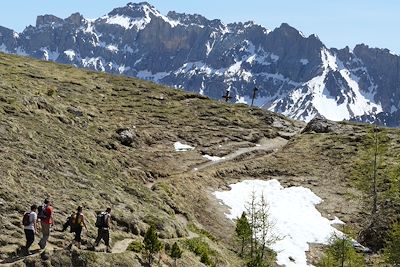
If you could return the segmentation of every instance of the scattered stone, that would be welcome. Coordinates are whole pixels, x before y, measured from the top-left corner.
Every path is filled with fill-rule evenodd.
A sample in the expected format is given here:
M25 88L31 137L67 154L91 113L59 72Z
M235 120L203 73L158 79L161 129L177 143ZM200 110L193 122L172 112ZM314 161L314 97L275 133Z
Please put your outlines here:
M137 136L133 129L132 129L121 128L116 131L117 135L116 137L119 142L123 145L132 147L133 146L136 144L138 136L137 138Z
M324 133L335 132L333 131L337 130L337 123L333 122L323 118L315 117L317 118L312 119L303 130L301 133L309 133L313 132L318 133Z
M130 229L133 234L136 235L144 235L145 231L146 233L146 228L147 228L146 224L139 220L133 220L130 225Z
M61 122L65 124L71 124L71 122L68 118L61 116L56 117L61 121L59 122Z
M50 255L48 251L44 250L46 251L44 251L40 254L41 258L43 261L48 261L46 260L50 259Z
M83 112L80 110L74 107L68 107L67 110L68 112L77 117L81 117L83 116Z
M47 102L44 98L40 97L37 100L37 105L38 109L42 109L47 111L48 112L53 114L57 112L56 111L54 107L55 106L53 106Z
M117 150L117 146L114 142L111 142L104 144L104 147L108 149L109 150Z

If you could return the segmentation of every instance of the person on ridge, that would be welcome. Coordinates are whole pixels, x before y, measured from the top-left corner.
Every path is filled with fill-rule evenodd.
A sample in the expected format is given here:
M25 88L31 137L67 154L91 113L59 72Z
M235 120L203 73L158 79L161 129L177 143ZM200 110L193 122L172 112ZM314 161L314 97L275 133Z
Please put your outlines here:
M84 226L87 232L88 231L84 216L82 212L83 210L82 206L80 206L77 208L77 212L71 215L71 221L70 225L71 229L71 232L75 233L74 243L79 249L81 246L81 234Z
M25 251L26 255L31 255L30 251L29 250L30 246L33 244L35 237L35 233L37 233L37 212L36 214L37 209L37 205L32 205L29 211L25 213L23 218L22 223L24 227L24 231L26 239Z
M97 247L102 239L103 239L105 244L107 248L107 252L111 252L110 242L109 235L109 230L111 226L112 223L111 218L111 208L107 208L105 212L101 212L101 213L97 215L96 224L97 229L98 227L98 234L95 243L95 247Z
M41 223L41 227L42 237L39 242L39 246L42 250L43 249L45 248L49 237L51 228L54 224L54 210L51 202L48 198L44 200L44 204L38 211L38 219L39 217Z

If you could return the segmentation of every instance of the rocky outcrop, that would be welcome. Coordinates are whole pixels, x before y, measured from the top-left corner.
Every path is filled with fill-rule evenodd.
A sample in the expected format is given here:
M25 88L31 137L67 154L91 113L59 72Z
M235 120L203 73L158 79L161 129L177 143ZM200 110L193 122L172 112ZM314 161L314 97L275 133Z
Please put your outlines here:
M338 127L336 123L331 121L325 120L327 119L319 118L317 117L310 121L303 130L302 133L308 133L312 132L317 133L326 133L333 132L337 131Z
M129 146L134 146L137 144L138 140L138 138L134 130L135 129L125 128L121 128L116 131L116 138L122 145Z

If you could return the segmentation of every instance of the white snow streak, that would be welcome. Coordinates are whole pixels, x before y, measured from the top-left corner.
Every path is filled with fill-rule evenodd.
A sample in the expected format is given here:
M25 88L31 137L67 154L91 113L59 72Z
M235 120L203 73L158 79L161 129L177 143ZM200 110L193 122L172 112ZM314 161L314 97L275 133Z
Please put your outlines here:
M219 161L225 159L225 157L212 156L208 155L203 155L203 157L211 161L215 161L213 162Z
M174 145L175 151L181 152L190 150L194 150L192 149L196 148L189 145L183 144L180 142L175 142Z
M72 61L76 56L76 54L74 50L69 49L69 50L64 51L64 54Z
M139 71L136 76L136 77L147 80L151 80L157 82L158 82L165 77L171 74L169 73L171 72L160 72L153 74L151 71L147 70L142 70L144 71Z
M39 49L42 51L43 51L43 59L47 61L56 61L58 58L60 54L59 55L58 51L50 51L47 47L43 47Z
M309 60L307 59L300 59L301 64L303 65L307 65L309 62Z

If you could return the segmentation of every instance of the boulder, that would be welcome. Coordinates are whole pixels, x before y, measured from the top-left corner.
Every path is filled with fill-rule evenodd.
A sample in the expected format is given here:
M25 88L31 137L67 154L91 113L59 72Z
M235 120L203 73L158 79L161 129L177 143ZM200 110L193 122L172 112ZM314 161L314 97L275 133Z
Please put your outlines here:
M326 133L335 132L337 129L338 128L337 123L328 120L324 118L316 117L309 122L303 130L302 133L308 133L312 132L319 133Z
M69 107L68 106L67 111L76 117L81 117L83 116L83 112L77 108L75 107Z
M136 145L138 141L138 138L134 130L130 128L121 128L116 131L116 139L123 145L127 146L132 147Z

